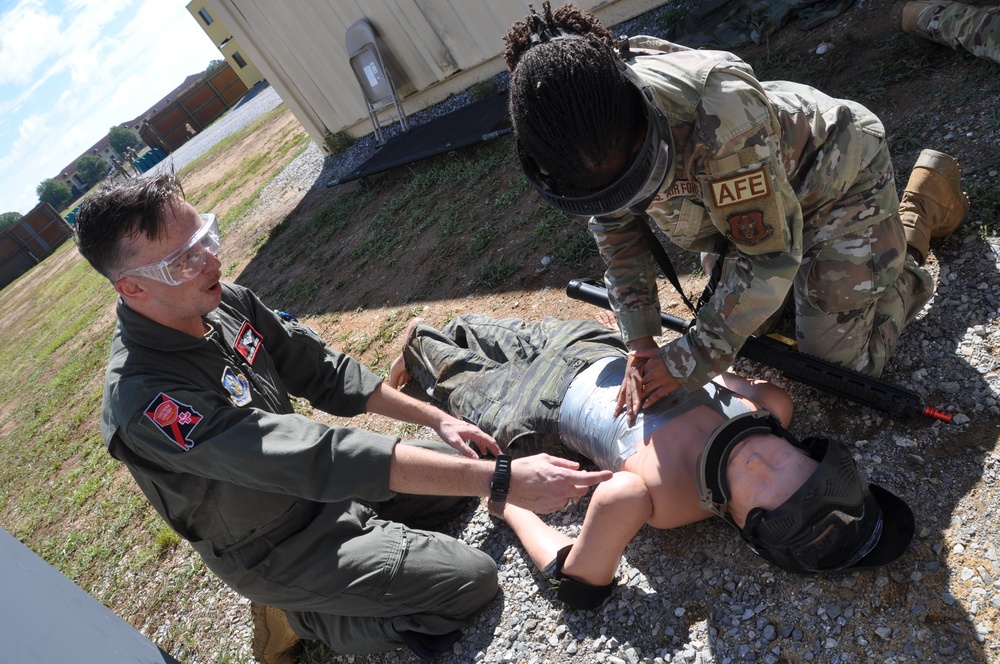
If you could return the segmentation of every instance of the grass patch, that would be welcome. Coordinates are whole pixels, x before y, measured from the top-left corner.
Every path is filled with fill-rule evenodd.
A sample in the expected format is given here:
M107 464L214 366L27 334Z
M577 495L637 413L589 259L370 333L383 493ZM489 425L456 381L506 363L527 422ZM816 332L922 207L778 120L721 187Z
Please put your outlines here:
M98 427L103 377L114 322L105 315L114 307L115 294L109 283L78 258L65 269L36 286L35 297L46 305L25 308L17 299L19 291L5 290L0 299L2 309L22 311L24 315L4 317L4 332L12 336L12 326L25 326L33 333L19 336L19 342L0 348L0 397L6 405L0 423L6 434L0 450L0 501L4 527L71 579L85 579L110 561L118 561L131 546L129 527L149 517L149 507L145 500L116 496L111 486L118 465L105 451ZM90 522L92 527L56 528L56 523ZM107 537L108 532L122 532L122 540Z
M349 147L354 143L354 139L345 131L341 131L327 136L324 141L326 147L330 154L334 155L338 154Z
M475 278L475 282L479 285L486 288L492 288L500 285L511 276L521 270L521 264L517 262L501 259L487 264L478 271Z
M241 142L246 138L254 133L261 127L272 122L279 116L286 111L286 107L282 104L263 115L254 122L244 127L218 142L212 149L184 166L177 175L182 176L200 168L204 163L215 155ZM209 187L205 190L213 191L215 187ZM196 192L185 192L189 195ZM207 193L203 189L201 193Z
M391 343L404 328L408 319L401 316L401 312L397 310L388 314L374 334L365 335L355 340L350 341L344 348L344 352L354 355L359 355L364 353L375 345L385 345Z
M597 246L592 235L581 224L581 228L571 230L566 238L557 247L553 256L562 264L576 267L585 265L590 259L598 254Z

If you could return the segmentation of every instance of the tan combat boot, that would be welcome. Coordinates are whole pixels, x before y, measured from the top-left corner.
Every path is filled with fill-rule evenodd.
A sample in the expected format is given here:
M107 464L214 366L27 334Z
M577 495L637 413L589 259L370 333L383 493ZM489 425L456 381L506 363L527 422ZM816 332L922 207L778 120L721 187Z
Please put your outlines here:
M300 648L300 638L293 630L289 624L284 610L258 603L252 601L251 606L253 625L252 653L260 664L295 664L296 657Z
M942 152L926 149L921 152L908 180L901 202L899 211L906 237L907 245L919 253L921 263L926 259L931 238L943 238L955 231L967 217L970 207L969 199L961 187L961 168L956 159Z
M920 13L927 7L936 3L928 1L907 1L903 2L897 2L891 7L890 20L896 30L908 33L917 31L917 20Z

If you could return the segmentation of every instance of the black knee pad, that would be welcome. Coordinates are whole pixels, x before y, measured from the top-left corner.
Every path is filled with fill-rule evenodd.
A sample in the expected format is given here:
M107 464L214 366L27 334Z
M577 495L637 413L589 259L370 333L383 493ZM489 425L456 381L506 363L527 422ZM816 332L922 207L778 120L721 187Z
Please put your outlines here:
M611 594L617 582L617 578L605 586L597 586L573 579L562 574L562 569L566 558L573 545L568 545L559 551L555 560L546 567L544 572L553 582L556 588L556 597L573 608L586 610L595 608L604 602Z

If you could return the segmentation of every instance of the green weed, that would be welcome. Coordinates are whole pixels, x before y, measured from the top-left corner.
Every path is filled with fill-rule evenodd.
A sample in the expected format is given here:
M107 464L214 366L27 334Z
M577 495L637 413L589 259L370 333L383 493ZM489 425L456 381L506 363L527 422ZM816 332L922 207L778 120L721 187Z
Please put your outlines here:
M350 147L354 143L354 139L350 135L343 131L325 137L325 144L329 153L335 155Z
M521 264L516 262L501 259L490 263L482 267L477 273L474 281L479 285L486 288L492 288L501 284L509 277L517 272L521 269Z

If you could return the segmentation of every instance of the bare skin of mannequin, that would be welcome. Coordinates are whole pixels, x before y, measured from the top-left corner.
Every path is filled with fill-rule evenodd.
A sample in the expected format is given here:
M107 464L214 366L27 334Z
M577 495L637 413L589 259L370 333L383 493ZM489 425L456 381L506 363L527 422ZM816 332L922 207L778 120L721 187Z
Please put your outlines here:
M695 481L696 460L712 433L725 419L702 405L678 416L654 431L611 478L595 487L579 536L575 540L548 525L535 513L507 503L489 503L490 514L510 525L535 565L544 570L564 547L574 544L561 569L564 575L598 587L611 583L626 545L645 524L658 529L676 528L713 516L701 508ZM772 509L780 505L798 489L817 467L817 462L779 436L755 433L737 445L730 456L726 476L733 496L725 508L740 527L753 507ZM714 380L737 394L750 410L768 409L786 428L792 418L793 404L785 390L764 380L750 380L726 372ZM399 389L410 379L401 356L394 362L388 383ZM602 311L597 320L610 327L615 327L614 316Z
M591 500L579 535L575 540L548 525L536 514L509 504L489 503L490 513L508 524L516 534L535 565L543 569L554 560L558 551L568 545L573 544L561 570L564 575L595 586L611 584L625 547L643 525L666 530L709 518L712 514L700 508L695 482L695 466L698 456L711 434L723 422L721 417L701 406L657 429L634 454L625 460L612 479L598 486ZM753 507L771 509L778 507L798 489L817 467L817 462L782 438L769 434L754 434L733 448L726 475L733 496L726 509L740 527ZM715 380L741 396L750 409L768 408L786 427L791 419L792 402L781 388L764 381L750 381L732 374L724 374Z

